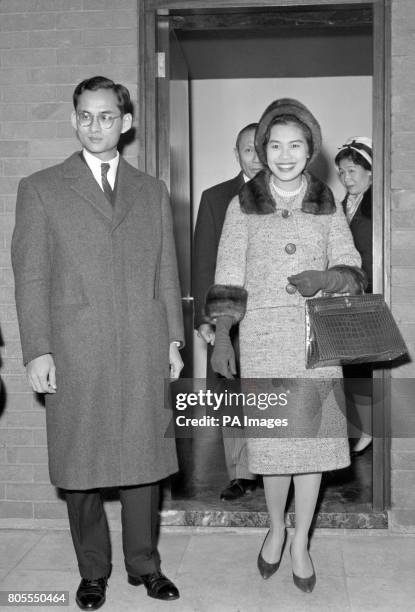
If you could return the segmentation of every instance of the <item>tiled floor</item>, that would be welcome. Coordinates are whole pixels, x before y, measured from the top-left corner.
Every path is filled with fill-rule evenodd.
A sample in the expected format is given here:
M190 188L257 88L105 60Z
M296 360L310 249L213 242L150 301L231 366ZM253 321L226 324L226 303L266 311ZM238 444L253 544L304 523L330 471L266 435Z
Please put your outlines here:
M262 529L242 528L236 530L213 528L168 527L162 530L160 548L164 572L175 581L181 592L181 599L170 603L158 602L147 597L144 587L133 587L127 584L122 558L121 535L118 529L112 530L114 566L107 594L107 602L103 609L109 612L163 611L167 610L185 612L298 612L311 610L332 612L345 611L409 612L415 609L415 536L392 534L385 530L316 530L311 547L311 551L317 574L317 583L313 594L303 594L293 584L287 547L279 572L266 582L262 579L256 570L256 557L266 531ZM57 529L0 529L0 590L70 590L70 605L63 610L78 610L73 597L79 581L69 531L63 528ZM39 607L4 608L4 610L44 610Z

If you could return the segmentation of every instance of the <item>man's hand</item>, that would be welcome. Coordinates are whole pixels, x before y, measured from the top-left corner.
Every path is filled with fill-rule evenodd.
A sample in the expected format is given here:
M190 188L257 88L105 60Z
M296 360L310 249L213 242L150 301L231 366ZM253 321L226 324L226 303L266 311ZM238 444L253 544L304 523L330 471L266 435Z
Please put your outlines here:
M214 329L211 325L207 323L204 323L199 326L197 334L201 338L208 344L214 345L215 337L215 333Z
M176 342L171 342L169 352L170 374L170 380L177 380L179 377L184 365Z
M51 354L44 354L30 361L26 367L27 378L33 390L38 393L56 393L56 370L53 358Z

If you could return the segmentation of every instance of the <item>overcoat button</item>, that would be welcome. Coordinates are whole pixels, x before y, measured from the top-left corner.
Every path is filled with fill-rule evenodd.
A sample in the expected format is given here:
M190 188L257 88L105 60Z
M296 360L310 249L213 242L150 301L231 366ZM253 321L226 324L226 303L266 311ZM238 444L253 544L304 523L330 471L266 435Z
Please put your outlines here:
M289 294L293 294L296 293L297 289L296 286L290 283L288 283L285 288L287 293Z
M290 215L290 211L286 209L283 209L281 213L282 217L284 218L288 218Z
M286 253L290 255L295 253L296 251L296 245L292 243L288 243L285 247L285 249Z

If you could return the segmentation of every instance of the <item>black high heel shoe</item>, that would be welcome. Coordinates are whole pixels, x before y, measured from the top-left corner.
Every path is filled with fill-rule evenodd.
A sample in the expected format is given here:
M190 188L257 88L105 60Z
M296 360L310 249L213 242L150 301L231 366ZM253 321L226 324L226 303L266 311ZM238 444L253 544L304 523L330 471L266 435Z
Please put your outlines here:
M281 550L280 558L278 562L274 563L269 563L265 561L262 555L262 551L266 540L269 534L269 530L265 537L260 551L258 556L257 563L258 570L261 575L263 579L267 579L271 577L278 569L280 565L285 545L286 544L287 532L286 528L284 528L284 537Z
M316 581L316 576L314 567L313 562L310 555L309 556L313 571L312 575L306 578L302 578L297 575L292 570L293 577L293 581L296 587L302 591L307 593L311 593L315 587ZM291 555L291 548L290 553Z

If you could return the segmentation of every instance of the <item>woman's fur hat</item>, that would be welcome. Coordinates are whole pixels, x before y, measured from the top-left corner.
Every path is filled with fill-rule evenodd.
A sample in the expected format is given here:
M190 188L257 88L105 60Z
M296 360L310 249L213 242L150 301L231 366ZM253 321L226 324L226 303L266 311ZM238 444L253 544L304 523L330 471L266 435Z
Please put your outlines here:
M285 115L289 115L295 117L309 128L312 139L312 149L310 152L310 162L316 158L321 148L322 140L320 125L314 116L300 101L290 98L282 98L276 100L269 105L264 112L259 122L255 136L255 145L259 158L263 164L267 165L266 149L264 140L269 127L275 118Z

